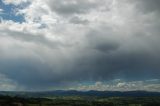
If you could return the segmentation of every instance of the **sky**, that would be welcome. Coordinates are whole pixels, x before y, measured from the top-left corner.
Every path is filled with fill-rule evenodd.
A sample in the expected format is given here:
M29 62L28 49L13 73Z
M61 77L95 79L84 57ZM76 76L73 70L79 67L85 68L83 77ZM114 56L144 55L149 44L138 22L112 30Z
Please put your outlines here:
M35 91L58 90L96 90L105 91L103 90L120 91L142 90L151 91L156 91L160 92L160 37L160 0L0 0L0 90L5 91Z

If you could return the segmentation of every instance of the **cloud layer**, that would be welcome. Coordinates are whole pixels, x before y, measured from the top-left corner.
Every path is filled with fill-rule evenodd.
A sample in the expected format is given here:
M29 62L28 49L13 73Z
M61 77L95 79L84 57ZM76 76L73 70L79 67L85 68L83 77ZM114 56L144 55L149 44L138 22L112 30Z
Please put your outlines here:
M160 88L159 80L157 79L148 80L142 81L132 81L128 82L118 79L114 79L116 80L113 80L109 82L105 83L107 82L103 83L105 82L96 82L93 84L80 84L76 87L69 88L72 90L73 88L73 90L76 89L83 91L93 90L106 91L134 91L138 90L153 91L153 92L156 91L160 92L159 90Z
M82 82L87 82L91 81L95 82L99 81L103 82L113 80L118 78L126 81L135 81L139 80L142 81L150 79L158 79L160 75L160 55L159 57L160 50L159 46L160 34L159 28L160 28L159 14L160 10L159 5L160 4L159 0L100 0L102 1L94 0L44 0L3 0L3 4L16 6L16 10L14 10L14 15L19 15L24 17L24 22L9 20L2 18L0 25L0 73L9 79L16 83L16 85L28 90L39 90L56 89L60 88L64 89ZM1 9L0 14L3 12ZM128 88L132 90L132 87Z

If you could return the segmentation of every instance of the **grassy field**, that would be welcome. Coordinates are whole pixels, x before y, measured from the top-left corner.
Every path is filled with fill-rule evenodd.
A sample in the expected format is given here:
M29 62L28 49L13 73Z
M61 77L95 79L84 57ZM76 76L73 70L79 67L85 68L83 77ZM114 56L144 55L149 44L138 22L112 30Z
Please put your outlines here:
M25 98L5 96L1 96L0 99L0 106L160 106L160 97L100 97L82 96L57 96L53 97L39 98Z

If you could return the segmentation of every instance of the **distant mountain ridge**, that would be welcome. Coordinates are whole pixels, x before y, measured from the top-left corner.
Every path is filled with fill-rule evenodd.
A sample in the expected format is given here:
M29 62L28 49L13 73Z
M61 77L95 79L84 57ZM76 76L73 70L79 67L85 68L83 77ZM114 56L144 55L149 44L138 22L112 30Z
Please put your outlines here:
M68 90L57 90L53 91L46 91L36 92L14 91L0 91L0 95L16 96L25 97L43 97L58 96L93 96L108 97L151 97L155 96L156 97L160 97L160 92L156 92L142 91L93 91L95 90L88 91L84 91Z

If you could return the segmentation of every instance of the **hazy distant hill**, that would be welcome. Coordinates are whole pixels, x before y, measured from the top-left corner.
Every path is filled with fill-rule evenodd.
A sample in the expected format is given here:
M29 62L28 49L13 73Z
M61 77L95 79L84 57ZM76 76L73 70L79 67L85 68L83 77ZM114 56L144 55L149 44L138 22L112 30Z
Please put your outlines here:
M95 90L88 91L84 91L68 90L70 91L64 90L55 90L57 91L52 91L36 92L22 92L6 91L2 91L1 90L0 95L18 96L23 97L44 97L48 96L46 97L51 96L95 96L110 97L154 97L152 96L156 97L160 97L160 92L155 92L139 91L127 91L123 92L119 91L93 91Z

